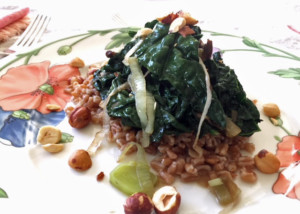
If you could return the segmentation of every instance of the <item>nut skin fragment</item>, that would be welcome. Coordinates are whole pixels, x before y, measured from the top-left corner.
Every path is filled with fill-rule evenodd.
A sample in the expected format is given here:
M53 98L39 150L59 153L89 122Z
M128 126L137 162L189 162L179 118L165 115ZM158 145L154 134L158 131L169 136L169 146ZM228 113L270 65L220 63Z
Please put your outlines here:
M269 104L264 104L263 106L263 110L265 115L272 118L276 118L276 117L280 116L280 110L278 106L276 104L272 103L267 103Z
M70 157L68 161L69 166L74 169L78 171L83 171L87 170L92 167L92 162L91 158L89 154L86 150L80 149L81 150L76 150Z
M154 207L153 203L151 199L147 194L139 192L132 195L128 198L127 197L126 203L124 206L124 213L127 214L149 214L153 213Z
M262 172L268 174L277 173L280 167L280 161L273 153L266 151L268 150L262 149L254 158L255 164L258 169Z
M74 58L70 63L70 65L73 67L81 68L85 66L85 64L83 60L78 57Z
M163 186L155 192L152 198L152 200L154 204L155 210L157 214L176 214L179 208L181 201L181 196L179 192L177 191L175 187L171 186Z
M45 150L51 153L56 153L61 152L64 148L64 144L46 144L42 146Z
M37 141L42 144L54 144L58 143L61 139L62 135L61 131L57 128L53 126L44 126L40 128L39 131L37 138Z
M69 123L73 128L77 128L78 129L83 128L89 124L91 120L91 114L90 110L86 107L82 106L83 107L78 107L74 109L74 111L70 114Z
M97 181L102 181L103 180L105 175L103 171L101 171L97 176Z

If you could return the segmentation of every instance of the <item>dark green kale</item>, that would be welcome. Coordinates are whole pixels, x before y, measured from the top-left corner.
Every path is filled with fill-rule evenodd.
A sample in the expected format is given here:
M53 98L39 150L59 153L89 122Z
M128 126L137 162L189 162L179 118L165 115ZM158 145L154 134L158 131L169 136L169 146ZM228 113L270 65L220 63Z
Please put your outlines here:
M259 131L258 123L261 121L259 112L253 102L246 97L246 94L234 71L224 64L219 51L213 55L213 60L206 61L206 66L209 71L211 83L222 105L225 112L228 117L232 118L233 122L237 124L243 131L239 134L242 136L251 136L255 132Z
M152 142L158 142L164 134L178 134L186 132L196 132L198 124L206 102L206 91L205 74L203 69L199 62L198 51L201 34L201 29L196 26L192 26L195 34L184 37L178 33L169 34L169 25L158 22L146 23L150 27L155 26L152 33L145 39L134 55L138 58L139 64L144 72L149 72L146 78L146 82L147 90L152 93L156 101L155 122L154 131L151 137ZM205 63L209 71L213 88L212 93L212 101L207 116L210 119L205 121L200 135L210 132L223 132L226 126L226 116L230 117L242 130L241 136L249 136L260 129L257 124L260 120L258 111L251 101L246 98L246 95L233 70L221 63L219 58L213 60L209 59ZM102 99L106 99L108 95L113 89L126 82L131 69L122 62L127 52L136 44L137 40L127 43L122 51L111 58L107 65L97 71L94 76L95 87L100 91ZM140 121L136 111L134 95L125 89L110 98L107 107L107 111L110 116L121 118L123 125L129 126L137 128L141 128Z

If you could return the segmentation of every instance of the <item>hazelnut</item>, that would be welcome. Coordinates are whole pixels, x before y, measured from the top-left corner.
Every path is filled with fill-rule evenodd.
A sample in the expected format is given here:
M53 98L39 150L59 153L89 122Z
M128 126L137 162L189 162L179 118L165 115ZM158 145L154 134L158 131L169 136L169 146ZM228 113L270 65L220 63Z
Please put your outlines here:
M74 58L70 63L70 65L73 67L81 68L85 66L85 64L83 60L78 57Z
M64 148L64 144L46 144L42 146L45 150L51 153L57 153L63 150Z
M185 18L181 17L179 17L174 20L173 21L170 26L169 28L169 32L174 33L178 32L178 31L186 25L186 21Z
M192 17L191 16L189 13L181 11L180 11L176 13L180 16L178 17L182 17L185 18L186 21L186 25L194 25L198 23L198 20L197 20Z
M62 107L56 104L46 104L46 108L51 111L59 111L61 108Z
M277 173L280 167L280 161L273 153L266 151L268 150L262 149L254 158L255 164L258 169L262 172L268 174Z
M144 193L139 192L132 195L128 198L127 197L126 203L124 206L124 213L127 214L150 214L154 211L154 207L153 203L151 199L148 195Z
M269 117L275 118L279 116L280 116L280 110L278 106L276 104L272 103L267 103L269 104L264 104L263 107L264 114Z
M68 161L69 166L74 169L80 171L84 171L89 169L92 165L92 161L90 156L88 152L84 150L80 149L82 150L76 150L70 157Z
M156 213L159 214L176 214L179 208L181 201L181 196L179 192L178 193L174 186L164 186L157 190L154 194L152 200L154 204Z
M91 119L91 114L90 110L86 107L82 106L83 107L78 107L74 109L74 111L70 114L69 123L73 128L77 128L78 129L82 128L86 126L90 123Z

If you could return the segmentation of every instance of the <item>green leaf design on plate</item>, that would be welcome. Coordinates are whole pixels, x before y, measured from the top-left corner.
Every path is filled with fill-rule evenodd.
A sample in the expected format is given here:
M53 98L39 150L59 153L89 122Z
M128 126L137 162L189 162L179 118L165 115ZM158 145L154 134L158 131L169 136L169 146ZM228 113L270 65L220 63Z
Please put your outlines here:
M250 47L265 51L263 47L258 42L247 37L243 37L243 38L242 42L246 45Z
M54 90L52 86L49 84L44 84L38 88L40 89L40 90L48 94L53 95L54 94Z
M273 136L275 137L273 138L279 142L283 141L281 140L283 139L278 136Z
M13 117L21 119L28 120L31 118L30 114L22 110L16 110L18 111L14 111L12 114L12 118Z
M258 42L257 41L245 36L240 36L211 31L206 30L202 30L202 32L205 32L210 33L211 36L223 36L241 39L243 43L244 44L251 48L243 49L229 49L221 50L222 53L231 52L235 52L239 51L246 52L257 52L263 54L264 57L278 57L300 62L300 57L287 51L281 49L270 45ZM279 76L283 78L292 78L296 80L300 80L300 68L290 68L286 69L281 69L274 71L269 72L270 74L274 74Z
M287 135L292 135L292 133L283 126L283 120L279 117L274 118L270 117L269 118L270 122L275 126L277 126L281 128L281 129L287 133Z
M69 143L73 141L74 138L75 137L67 133L63 132L62 133L62 137L59 143Z
M118 47L127 43L130 42L133 37L136 33L138 29L139 28L134 28L128 27L130 28L124 28L119 30L120 33L119 33L115 35L111 38L111 42L108 43L105 48L106 50Z
M65 46L61 46L57 51L58 54L61 55L65 55L69 54L72 50L72 47L69 45L63 45Z
M1 188L0 189L0 198L8 198L8 196L6 192Z
M63 45L59 47L57 51L58 55L66 55L72 52L74 46L84 40L90 37L98 34L101 36L105 35L112 32L119 31L122 36L118 36L105 48L108 49L114 47L118 47L123 44L130 40L135 33L136 33L139 28L133 27L127 27L125 28L118 28L103 30L89 30L87 33L79 34L63 38L46 44L42 46L31 51L16 55L16 57L12 60L8 62L1 67L0 66L0 71L6 68L10 65L21 60L22 59L24 59L23 65L25 65L29 63L32 57L33 56L37 56L40 52L42 50L47 47L59 42L71 39L78 38L80 38L79 39L70 44ZM122 39L124 39L123 43ZM127 34L127 36L124 35Z
M270 71L269 73L277 75L283 78L292 78L296 80L300 80L300 68L289 68L287 69L279 69L275 71Z

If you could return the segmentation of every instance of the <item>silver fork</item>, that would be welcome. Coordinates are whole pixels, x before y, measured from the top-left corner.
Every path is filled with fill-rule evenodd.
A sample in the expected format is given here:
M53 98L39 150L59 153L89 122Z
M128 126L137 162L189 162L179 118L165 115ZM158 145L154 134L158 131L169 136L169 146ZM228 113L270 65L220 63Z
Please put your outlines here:
M122 26L128 26L128 24L122 19L118 13L116 15L115 13L112 17L112 20L116 23Z
M37 14L31 22L30 24L13 45L4 51L0 53L0 55L8 55L15 52L23 49L24 48L29 47L37 43L38 42L45 31L51 19L51 17L46 15L41 14Z

